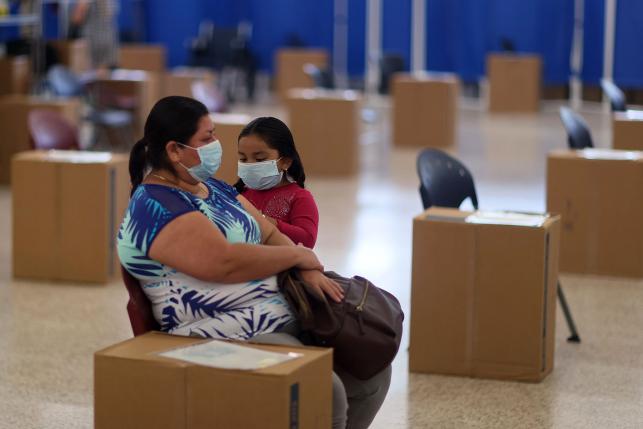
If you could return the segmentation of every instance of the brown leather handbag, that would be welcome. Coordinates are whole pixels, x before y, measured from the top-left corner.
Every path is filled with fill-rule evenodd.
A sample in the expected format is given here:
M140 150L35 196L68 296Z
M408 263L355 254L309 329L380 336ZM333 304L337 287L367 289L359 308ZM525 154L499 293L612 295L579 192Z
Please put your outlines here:
M310 338L313 345L334 348L334 363L358 379L367 380L384 369L393 361L400 345L404 315L398 300L390 293L373 285L369 280L358 276L350 278L343 277L334 272L326 272L325 275L341 285L345 293L345 299L340 303L322 298L308 292L297 269L282 272L278 277L279 286L299 320L301 328Z

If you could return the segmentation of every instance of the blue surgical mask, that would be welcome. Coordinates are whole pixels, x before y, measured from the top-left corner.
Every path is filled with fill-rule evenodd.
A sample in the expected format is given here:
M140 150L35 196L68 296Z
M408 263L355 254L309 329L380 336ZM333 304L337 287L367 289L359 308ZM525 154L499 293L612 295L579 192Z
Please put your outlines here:
M273 188L281 182L283 173L279 171L277 164L278 160L270 160L266 161L251 163L238 162L238 175L243 181L248 188L256 190L265 190Z
M196 148L180 143L179 144L183 146L197 151L200 159L201 163L191 167L187 167L181 163L179 164L184 167L193 178L198 181L203 182L212 177L217 171L221 165L222 151L222 147L218 139L215 141L200 147Z

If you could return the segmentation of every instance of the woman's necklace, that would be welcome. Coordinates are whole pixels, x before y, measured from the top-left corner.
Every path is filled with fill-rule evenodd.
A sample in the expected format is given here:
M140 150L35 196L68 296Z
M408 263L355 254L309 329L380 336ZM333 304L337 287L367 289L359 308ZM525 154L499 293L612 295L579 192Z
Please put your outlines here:
M150 175L151 175L171 184L171 185L175 187L189 192L195 195L199 196L204 194L204 189L200 183L196 185L198 189L197 193L192 190L186 189L179 184L161 175L154 173L150 173Z

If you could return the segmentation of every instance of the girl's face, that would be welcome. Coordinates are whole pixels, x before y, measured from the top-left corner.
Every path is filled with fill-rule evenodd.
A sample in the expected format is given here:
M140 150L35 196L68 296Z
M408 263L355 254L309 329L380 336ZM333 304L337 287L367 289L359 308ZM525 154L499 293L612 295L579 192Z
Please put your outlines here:
M238 153L239 161L243 163L253 163L274 160L279 160L276 165L280 171L287 170L290 166L292 161L289 158L281 157L278 150L270 148L265 141L256 135L249 135L241 138L238 144Z

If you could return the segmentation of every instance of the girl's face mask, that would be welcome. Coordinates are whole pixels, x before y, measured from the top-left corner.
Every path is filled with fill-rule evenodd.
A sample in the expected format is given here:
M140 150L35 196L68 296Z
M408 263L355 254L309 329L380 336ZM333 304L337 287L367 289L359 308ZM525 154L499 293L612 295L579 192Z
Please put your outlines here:
M283 174L278 168L277 163L281 158L274 160L269 160L260 162L250 163L238 162L238 175L248 188L256 190L265 190L273 188L281 182Z

